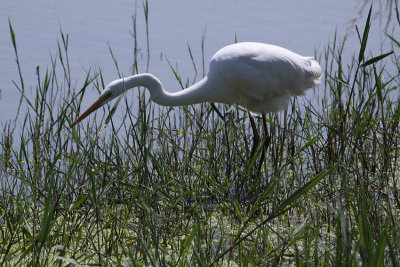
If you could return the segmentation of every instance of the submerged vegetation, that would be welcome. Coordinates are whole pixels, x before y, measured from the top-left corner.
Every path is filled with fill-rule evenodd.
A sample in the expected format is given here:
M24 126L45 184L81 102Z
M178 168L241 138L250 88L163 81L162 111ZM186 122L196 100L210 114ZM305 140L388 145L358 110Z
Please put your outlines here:
M121 102L119 108L124 110L122 121L110 119L107 129L103 130L104 120L87 120L78 127L69 127L80 111L82 98L89 88L103 88L102 76L89 74L83 84L72 87L68 59L68 36L62 34L57 57L53 58L52 68L44 74L38 69L38 82L34 99L21 98L27 112L19 115L19 129L14 130L13 123L4 125L0 141L0 265L104 265L108 266L145 265L193 266L252 265L342 266L357 265L373 266L398 265L400 261L400 160L399 52L400 41L389 35L394 51L370 57L366 52L370 22L370 15L360 36L360 46L351 60L343 61L341 56L346 44L335 39L323 52L324 83L319 90L325 90L325 97L320 101L311 101L301 104L294 98L286 111L268 116L271 139L265 157L261 157L262 147L251 157L251 133L246 112L239 107L206 104L173 108L155 105L148 101L145 94L139 93L139 106L132 109L129 98ZM10 23L13 45L17 53L16 39ZM60 68L64 72L63 80L55 74ZM23 82L14 84L23 92ZM178 73L174 71L175 77L182 81Z

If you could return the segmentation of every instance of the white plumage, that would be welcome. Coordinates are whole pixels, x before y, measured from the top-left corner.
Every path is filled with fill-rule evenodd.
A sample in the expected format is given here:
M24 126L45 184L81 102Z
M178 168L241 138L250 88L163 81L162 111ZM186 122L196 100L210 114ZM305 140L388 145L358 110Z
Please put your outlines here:
M78 123L92 112L128 89L139 86L145 86L150 92L151 100L161 105L174 106L187 105L206 102L215 102L240 105L251 111L263 113L279 111L287 107L291 95L302 95L305 90L313 86L320 81L321 69L318 63L311 57L304 57L281 47L262 43L244 42L226 46L215 53L211 60L208 74L199 82L185 89L175 93L165 91L159 79L149 73L139 74L111 82L104 90L98 99L75 121L73 125Z

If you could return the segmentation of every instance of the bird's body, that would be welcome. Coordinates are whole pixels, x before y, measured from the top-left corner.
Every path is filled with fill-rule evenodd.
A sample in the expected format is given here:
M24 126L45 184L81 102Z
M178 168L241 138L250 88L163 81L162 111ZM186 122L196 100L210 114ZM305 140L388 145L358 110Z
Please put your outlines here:
M281 47L267 44L246 42L229 45L216 52L211 60L208 74L199 82L185 89L175 93L166 92L158 78L149 73L139 74L111 82L104 90L97 101L84 113L78 119L74 125L98 108L107 102L131 88L139 86L143 86L149 89L151 100L159 104L169 106L177 106L208 102L216 102L228 104L238 104L254 112L264 113L273 112L286 108L291 95L302 95L305 90L315 85L321 78L321 69L318 63L311 57L304 57Z
M321 75L321 70L318 63L309 57L303 57L281 47L266 44L256 43L240 43L225 47L218 51L213 57L210 64L211 79L219 80L223 79L222 87L226 90L222 95L229 96L229 100L224 103L230 104L238 104L243 106L252 111L261 113L274 112L282 109L286 107L289 101L290 95L302 95L306 89L314 86L315 82Z

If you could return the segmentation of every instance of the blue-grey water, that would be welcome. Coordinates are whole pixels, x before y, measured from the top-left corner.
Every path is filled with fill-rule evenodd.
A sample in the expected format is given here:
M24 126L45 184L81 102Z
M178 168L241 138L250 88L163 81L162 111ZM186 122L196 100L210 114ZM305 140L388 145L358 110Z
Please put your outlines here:
M303 55L312 56L316 51L320 53L333 37L336 31L341 38L347 37L347 47L358 47L359 43L355 29L355 25L363 29L369 6L369 1L354 0L322 1L315 0L297 1L282 0L278 1L252 0L206 0L202 1L174 0L149 0L149 36L151 57L149 71L158 76L168 90L176 91L181 88L171 72L167 59L176 67L183 78L193 80L195 74L186 44L190 44L198 72L197 79L202 76L201 39L204 34L205 68L207 72L210 57L220 48L235 41L256 41L279 45ZM117 1L95 0L73 0L67 1L45 0L21 0L17 1L2 1L0 9L0 124L13 119L16 114L20 94L13 82L19 83L19 77L9 30L8 20L10 20L14 29L27 96L37 83L36 67L39 66L43 77L45 70L51 66L50 55L55 55L57 50L57 40L60 40L60 29L69 36L69 59L72 78L72 84L80 88L89 69L101 69L106 83L119 77L108 48L111 47L118 62L120 71L125 75L130 75L133 58L132 17L136 15L137 40L140 51L139 64L139 71L144 72L146 67L147 52L143 0L123 0ZM368 51L381 51L381 47L383 32L392 30L387 24L387 8L384 3L375 5L371 35L368 45ZM93 89L84 99L83 108L90 104L97 92Z

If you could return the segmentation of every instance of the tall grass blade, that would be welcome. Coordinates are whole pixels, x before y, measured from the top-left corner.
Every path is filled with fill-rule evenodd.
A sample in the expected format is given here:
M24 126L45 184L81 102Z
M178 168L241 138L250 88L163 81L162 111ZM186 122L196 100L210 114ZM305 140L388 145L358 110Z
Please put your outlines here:
M400 47L400 42L398 41L392 36L386 33L384 34L394 43L399 47Z
M363 67L365 67L379 61L388 56L394 53L394 51L393 51L386 53L375 57L366 61L366 62L361 65Z
M320 181L338 167L338 163L335 163L332 167L326 170L318 175L313 179L298 189L281 203L275 210L275 213L279 213L285 209L291 204L306 193L312 188Z
M11 22L9 18L8 17L9 27L10 33L12 42L15 52L17 52L17 48L16 43L14 30L13 30Z
M369 33L371 24L371 20L372 4L371 4L368 15L365 25L361 42L361 46L360 47L358 60L360 64L363 60L368 38Z

